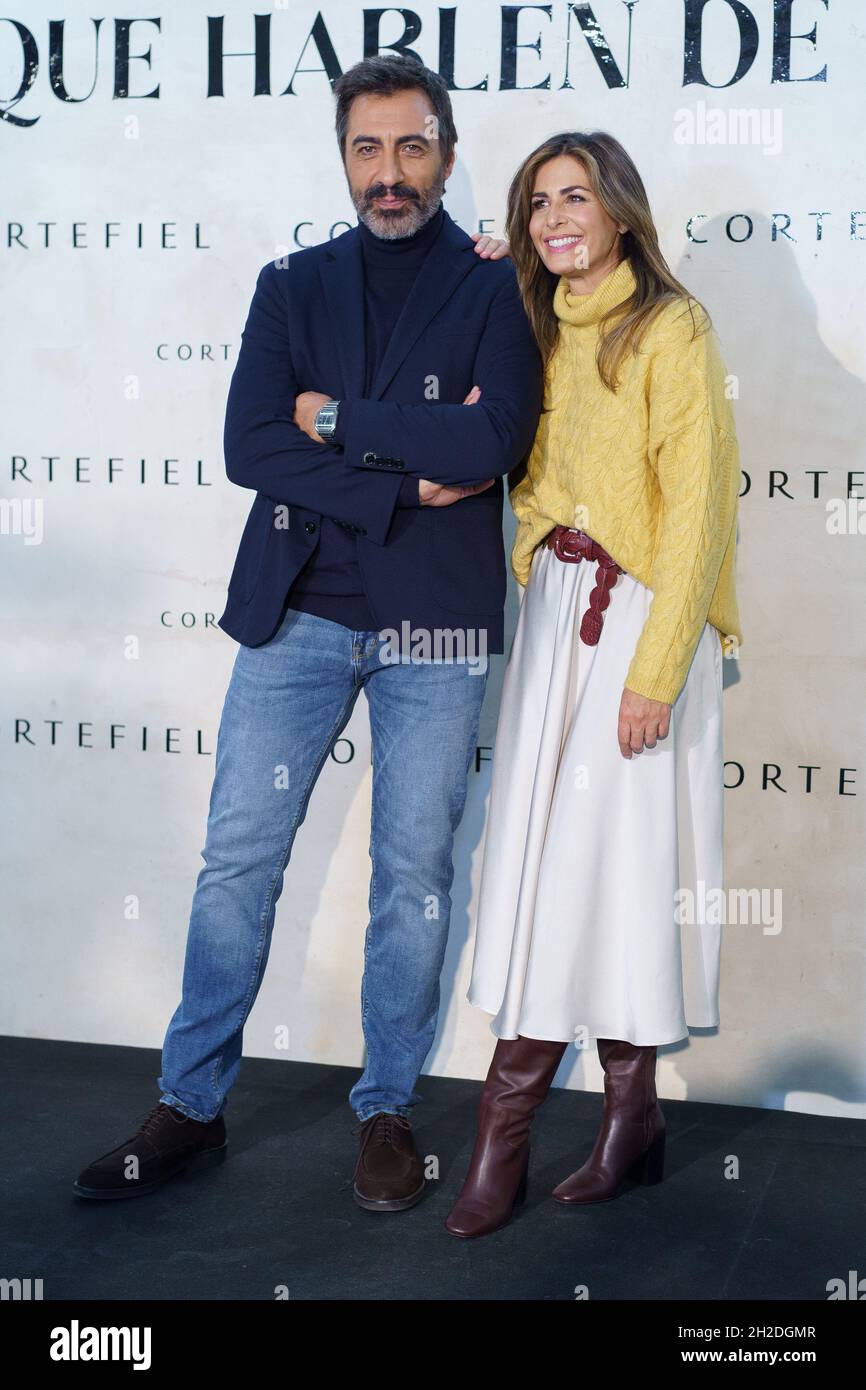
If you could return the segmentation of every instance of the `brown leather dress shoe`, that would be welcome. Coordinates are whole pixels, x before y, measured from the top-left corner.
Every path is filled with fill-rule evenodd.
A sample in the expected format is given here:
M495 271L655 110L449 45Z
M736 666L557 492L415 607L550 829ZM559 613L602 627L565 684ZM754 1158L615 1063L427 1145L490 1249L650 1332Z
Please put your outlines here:
M93 1162L81 1172L73 1185L75 1196L100 1200L122 1199L147 1194L180 1172L198 1172L222 1163L227 1153L226 1127L222 1114L207 1122L196 1121L160 1101L152 1109L135 1134L129 1139Z
M353 1193L355 1201L367 1211L399 1211L413 1206L423 1197L426 1186L421 1158L417 1151L409 1122L405 1117L387 1112L378 1112L360 1124L355 1133L360 1136L359 1151L353 1177Z

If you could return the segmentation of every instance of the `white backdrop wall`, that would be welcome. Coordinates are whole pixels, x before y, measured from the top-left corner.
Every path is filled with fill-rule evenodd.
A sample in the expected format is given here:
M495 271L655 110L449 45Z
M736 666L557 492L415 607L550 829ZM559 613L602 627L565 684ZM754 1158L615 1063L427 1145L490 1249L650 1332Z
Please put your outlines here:
M463 228L501 231L507 185L518 161L546 136L563 129L605 128L625 143L643 174L671 268L711 309L732 376L743 466L738 580L746 643L726 673L727 883L764 890L776 920L725 927L720 1030L663 1051L659 1074L662 1095L864 1116L863 739L866 360L862 327L866 262L861 6L853 0L646 1L506 7L483 0L376 13L343 0L267 6L182 4L129 3L97 24L86 4L28 1L0 23L0 139L3 173L2 533L4 670L0 735L4 790L2 1031L22 1036L159 1046L179 994L187 922L204 836L220 708L237 646L216 625L251 495L225 480L221 444L226 393L258 268L271 256L328 238L355 221L333 132L332 78L372 48L420 27L412 46L429 66L452 70L459 153L445 205ZM266 979L245 1034L245 1054L361 1066L363 1051L358 1002L369 871L370 745L363 699L318 784L286 877ZM488 1018L466 1004L472 916L504 657L495 658L455 861L454 909L439 1030L427 1071L480 1078L494 1046ZM557 1078L568 1087L599 1087L596 1057L572 1049ZM511 579L507 637L513 632L519 592ZM734 111L754 111L757 125L728 124ZM834 499L851 500L834 527Z

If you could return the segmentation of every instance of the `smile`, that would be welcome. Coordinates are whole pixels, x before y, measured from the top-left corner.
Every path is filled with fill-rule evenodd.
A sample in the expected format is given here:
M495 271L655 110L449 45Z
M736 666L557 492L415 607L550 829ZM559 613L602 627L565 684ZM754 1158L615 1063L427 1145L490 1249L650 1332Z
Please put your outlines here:
M545 239L545 244L550 248L554 250L564 249L575 244L583 239L582 235L572 235Z

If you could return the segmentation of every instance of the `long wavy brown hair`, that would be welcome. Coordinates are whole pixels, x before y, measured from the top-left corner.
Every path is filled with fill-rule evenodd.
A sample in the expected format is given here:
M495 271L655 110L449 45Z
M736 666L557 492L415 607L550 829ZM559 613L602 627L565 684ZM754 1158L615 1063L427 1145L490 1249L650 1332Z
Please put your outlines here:
M615 392L618 371L627 353L636 351L648 327L666 305L680 299L692 314L693 332L704 331L711 323L706 310L673 275L659 248L658 237L644 186L634 163L622 145L607 132L565 132L550 137L529 154L515 174L508 192L506 230L523 303L546 367L559 341L559 327L552 300L560 277L545 267L530 236L531 203L538 169L548 161L559 156L571 156L584 164L590 187L608 216L629 229L621 237L622 258L629 258L636 283L635 291L624 303L611 309L602 319L596 361L602 381Z

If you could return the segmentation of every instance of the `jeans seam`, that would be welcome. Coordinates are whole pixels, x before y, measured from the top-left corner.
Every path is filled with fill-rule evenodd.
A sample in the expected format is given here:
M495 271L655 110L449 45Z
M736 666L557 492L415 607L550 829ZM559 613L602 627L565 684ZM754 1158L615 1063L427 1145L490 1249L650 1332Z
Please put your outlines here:
M374 846L375 836L374 827L371 818L371 831L369 849L371 864L371 880L369 900L369 917L365 937L363 957L364 967L362 981L362 1008L361 1013L362 1031L366 1041L366 1022L368 1014L368 1009L366 995L366 975L372 926L375 916L377 896L377 860ZM375 781L375 765L374 763L373 776Z
M270 882L262 915L255 963L247 993L241 1008L241 1015L238 1027L243 1028L255 997L256 987L260 980L267 927L275 886L286 867L303 810L330 749L334 737L351 703L357 696L354 688L347 697L326 738L322 753L313 768L301 798L276 870ZM226 1044L221 1048L214 1061L211 1073L211 1085L216 1094L218 1085L217 1073L222 1064ZM237 1033L236 1027L231 1035L232 1039Z
M363 959L361 1014L362 1033L366 1041L366 1022L368 1014L366 991L366 977L371 931L376 909L377 863L374 850L375 830L374 824L376 757L375 743L372 747L373 773L371 795L371 823L369 847L368 851L371 862L371 877L368 904L369 915L364 944Z

